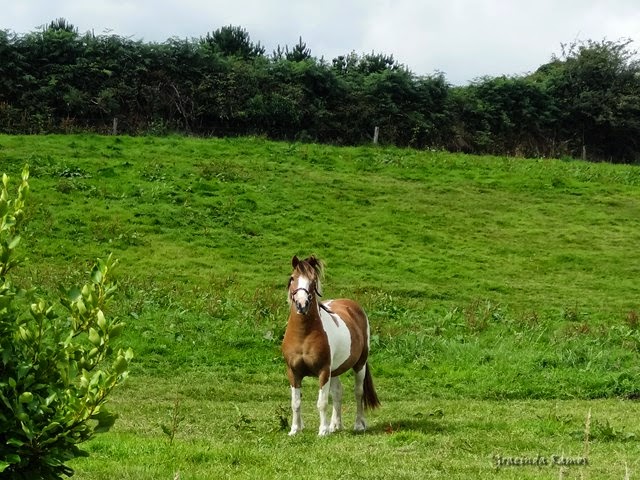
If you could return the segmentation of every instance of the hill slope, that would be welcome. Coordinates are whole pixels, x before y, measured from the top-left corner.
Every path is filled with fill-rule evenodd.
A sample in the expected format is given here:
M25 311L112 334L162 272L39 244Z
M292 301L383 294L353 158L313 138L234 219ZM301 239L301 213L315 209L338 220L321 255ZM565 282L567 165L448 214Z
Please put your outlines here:
M194 285L202 279L231 277L242 282L247 290L282 287L292 254L316 253L328 263L327 289L330 294L353 294L361 291L380 290L401 298L412 298L423 308L459 306L477 298L490 299L513 308L544 311L576 305L594 315L623 315L637 306L640 232L640 169L632 166L468 156L395 149L345 148L267 142L259 139L207 140L180 138L118 138L87 136L0 137L0 152L3 170L16 175L26 162L31 166L33 189L30 255L35 264L48 257L55 268L67 260L80 261L112 249L134 278L175 279Z
M28 258L15 281L43 285L43 293L51 295L59 284L79 283L92 259L112 252L121 262L121 293L111 312L129 323L122 341L137 352L131 383L113 399L122 417L115 430L91 445L98 459L80 463L91 478L109 478L115 466L99 454L105 450L119 458L120 477L150 478L169 475L174 457L198 478L255 474L265 460L259 438L285 453L265 467L272 477L281 477L283 464L293 476L296 443L283 445L279 428L287 419L288 391L278 348L288 312L284 295L291 255L316 254L326 261L325 297L348 296L360 300L372 321L372 368L386 410L373 416L374 436L361 447L380 453L385 473L403 471L409 477L424 468L389 456L389 447L428 441L441 429L463 444L478 435L486 439L473 458L444 456L448 466L469 476L485 474L486 455L511 446L503 440L505 430L523 428L524 443L514 443L512 453L530 452L532 439L545 438L545 445L556 445L559 437L579 446L588 399L640 397L640 284L640 168L632 166L471 156L397 149L335 147L270 142L260 139L141 138L84 136L0 136L0 166L15 179L26 162L31 168L31 196L23 247ZM571 419L523 426L515 413L501 425L449 430L453 422L474 422L462 411L468 403L489 415L500 399L547 416L549 405L576 397L584 402L565 405ZM165 450L159 425L175 406L176 398L182 398L188 424L175 450ZM601 410L626 418L629 404L598 403ZM337 436L336 455L350 444L351 438ZM211 417L224 426L212 441ZM623 440L626 431L611 430L614 440ZM315 396L314 381L307 380L308 395ZM438 445L447 452L448 440L441 436ZM550 400L535 406L525 403L533 399ZM136 451L140 437L149 450ZM309 404L305 410L312 424L314 412ZM613 441L604 458L620 445Z

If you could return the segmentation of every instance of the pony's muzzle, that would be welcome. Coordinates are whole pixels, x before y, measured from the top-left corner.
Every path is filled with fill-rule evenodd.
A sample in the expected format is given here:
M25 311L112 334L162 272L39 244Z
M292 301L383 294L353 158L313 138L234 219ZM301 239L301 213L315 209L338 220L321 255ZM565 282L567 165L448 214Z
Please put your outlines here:
M308 298L303 302L299 302L298 300L294 300L294 302L296 309L299 314L306 315L309 309L310 303L310 302Z
M300 288L293 292L292 299L298 313L304 315L308 312L310 305L310 295L308 291L304 288Z

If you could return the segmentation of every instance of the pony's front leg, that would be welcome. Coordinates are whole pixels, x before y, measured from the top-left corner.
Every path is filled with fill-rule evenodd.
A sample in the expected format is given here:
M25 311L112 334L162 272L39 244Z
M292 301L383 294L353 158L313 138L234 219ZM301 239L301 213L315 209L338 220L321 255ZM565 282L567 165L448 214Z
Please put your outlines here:
M294 435L303 429L303 423L301 415L301 388L297 388L293 386L291 388L291 401L292 413L293 415L291 429L289 435Z
M330 428L327 416L327 411L330 389L329 373L325 375L320 375L320 388L318 397L317 406L320 418L320 423L318 435L320 436L324 436L330 433Z

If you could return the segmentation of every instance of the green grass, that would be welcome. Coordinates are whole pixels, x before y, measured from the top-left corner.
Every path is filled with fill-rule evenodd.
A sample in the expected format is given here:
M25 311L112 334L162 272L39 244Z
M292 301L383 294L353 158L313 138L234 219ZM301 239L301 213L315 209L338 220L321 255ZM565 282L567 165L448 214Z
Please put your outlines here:
M640 396L640 167L567 161L479 157L388 148L344 148L243 139L140 138L84 136L0 136L0 166L16 180L24 163L30 164L32 192L22 247L27 259L14 280L26 286L37 285L48 296L59 286L82 283L93 258L113 252L120 261L120 292L110 311L128 323L122 342L137 353L129 383L114 394L110 407L121 414L115 428L86 445L92 456L72 462L79 478L172 478L178 470L182 478L417 478L480 478L493 475L503 478L617 478L640 468L640 424L637 400ZM284 292L292 256L314 253L326 261L325 297L348 296L362 302L372 322L372 370L384 407L370 416L370 431L358 436L345 432L327 439L316 439L315 381L306 379L303 412L307 431L292 439L282 429L289 420L288 388L278 347L288 316ZM496 467L493 457L580 456L585 453L584 431L589 431L589 467ZM353 415L353 399L346 397L345 418Z

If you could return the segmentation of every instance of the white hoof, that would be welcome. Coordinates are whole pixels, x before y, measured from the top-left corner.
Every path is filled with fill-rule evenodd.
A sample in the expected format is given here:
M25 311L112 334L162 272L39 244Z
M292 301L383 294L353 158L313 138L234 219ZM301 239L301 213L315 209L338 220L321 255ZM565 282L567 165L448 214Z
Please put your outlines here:
M336 432L342 429L342 424L340 423L332 423L329 428L329 431L332 433Z

